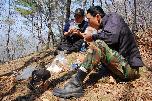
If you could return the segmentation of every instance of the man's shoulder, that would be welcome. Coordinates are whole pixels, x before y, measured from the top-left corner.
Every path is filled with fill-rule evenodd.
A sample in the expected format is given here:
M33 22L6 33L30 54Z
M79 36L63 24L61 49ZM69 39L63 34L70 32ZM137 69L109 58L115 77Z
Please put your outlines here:
M109 19L113 24L118 25L124 24L125 22L122 16L119 14L115 12L110 13L108 14L109 18Z
M70 20L65 24L69 24L74 22L74 19L72 19Z
M119 17L117 18L122 17L121 15L115 12L112 12L107 15L114 17Z

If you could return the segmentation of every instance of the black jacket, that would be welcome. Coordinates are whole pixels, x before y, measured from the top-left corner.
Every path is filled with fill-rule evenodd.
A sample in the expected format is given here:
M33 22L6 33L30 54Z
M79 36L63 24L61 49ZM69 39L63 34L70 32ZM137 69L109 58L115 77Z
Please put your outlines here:
M98 34L93 35L93 39L95 40L100 39L105 41L111 49L115 50L125 58L126 58L131 67L142 67L143 65L143 63L140 55L139 50L136 43L134 35L130 30L128 26L125 22L123 18L119 15L115 13L110 13L112 14L105 15L102 20L103 20L101 27L102 31L99 31Z

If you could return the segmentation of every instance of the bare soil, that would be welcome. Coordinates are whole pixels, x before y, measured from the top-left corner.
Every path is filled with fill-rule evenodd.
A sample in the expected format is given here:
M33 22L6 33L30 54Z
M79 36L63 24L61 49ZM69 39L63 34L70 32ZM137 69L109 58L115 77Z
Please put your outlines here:
M19 59L8 62L4 64L0 65L0 100L3 101L152 101L152 30L149 30L144 33L140 33L142 32L137 33L137 38L139 47L145 66L140 69L140 78L137 79L133 81L127 82L122 82L116 83L115 81L111 81L111 76L106 76L94 81L93 78L99 78L99 74L98 76L94 70L87 78L85 83L84 81L85 92L84 96L79 98L63 99L56 97L52 95L52 91L55 86L63 87L63 85L68 81L56 83L56 85L50 86L51 87L42 93L38 93L40 92L35 93L31 92L27 87L28 80L17 81L15 78L15 75L11 75L15 72L11 72L14 71L20 70L22 69L29 65L33 65L42 66L46 64L51 63L52 59L53 59L54 53L52 50L48 50L37 53L30 54L30 55ZM59 74L57 75L53 77L51 79L57 78L63 74ZM149 38L145 39L145 36Z

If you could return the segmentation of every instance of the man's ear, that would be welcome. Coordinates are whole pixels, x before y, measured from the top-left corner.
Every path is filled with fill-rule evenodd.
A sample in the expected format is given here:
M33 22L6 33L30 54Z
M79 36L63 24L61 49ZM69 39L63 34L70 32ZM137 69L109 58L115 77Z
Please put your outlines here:
M98 23L100 23L101 17L98 13L96 16Z

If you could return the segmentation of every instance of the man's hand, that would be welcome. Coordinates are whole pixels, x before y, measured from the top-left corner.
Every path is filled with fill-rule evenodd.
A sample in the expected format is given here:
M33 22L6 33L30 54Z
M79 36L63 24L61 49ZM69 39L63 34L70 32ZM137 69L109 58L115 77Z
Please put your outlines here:
M90 42L94 41L93 40L92 36L94 33L95 31L96 33L96 29L92 28L93 27L88 26L85 31L85 33L83 33L83 38L84 36L85 41Z
M79 34L80 32L80 31L76 29L72 29L72 34Z
M74 34L75 34L83 38L83 34L85 33L82 33L78 30L76 30Z
M79 36L83 38L83 33L82 33L77 29L70 29L67 35L75 35Z
M75 28L71 28L73 29L69 29L67 33L66 31L64 34L65 36L75 34L79 33L77 32L79 31Z
M93 41L92 37L92 33L83 33L84 40L88 42L92 42Z

